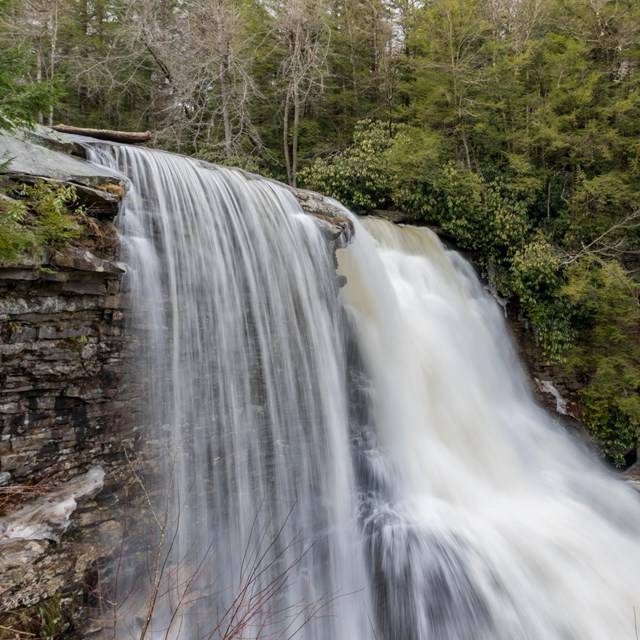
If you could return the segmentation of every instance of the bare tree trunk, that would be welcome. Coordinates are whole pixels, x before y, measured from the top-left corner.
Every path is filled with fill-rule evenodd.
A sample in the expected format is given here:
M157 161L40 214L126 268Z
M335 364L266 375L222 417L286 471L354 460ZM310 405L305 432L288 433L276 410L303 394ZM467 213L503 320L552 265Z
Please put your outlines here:
M353 37L351 37L350 46L349 59L351 74L351 82L353 94L353 114L359 117L360 113L359 104L359 96L357 74L357 69L355 45L354 46Z
M299 93L296 91L294 95L294 119L293 128L292 151L292 157L291 178L290 182L291 186L296 187L297 177L298 143L301 102Z
M283 46L288 52L281 64L281 73L284 81L283 90L285 101L283 119L283 146L287 179L290 185L295 186L298 161L298 154L300 123L303 111L314 94L319 95L324 87L328 40L326 28L323 21L326 15L327 5L323 0L279 0L274 3L275 23L280 33L279 37ZM293 123L288 122L293 108ZM293 126L291 138L289 129Z
M472 164L468 142L467 138L466 133L462 132L462 140L465 152L465 156L466 166L469 171L473 170L472 169Z
M81 11L82 15L81 22L82 22L83 34L88 37L89 33L89 4L88 0L84 0L81 4Z
M229 110L230 98L227 82L227 73L226 64L224 57L221 62L220 82L221 102L224 132L224 145L226 158L230 158L233 154L232 147L232 130L231 119Z
M151 132L132 132L112 130L86 128L76 127L63 124L59 124L51 127L53 129L60 132L70 134L83 135L99 139L130 144L142 143L151 140Z
M54 0L50 25L50 49L49 80L53 81L55 73L55 67L57 51L58 25L58 16L59 4L58 0ZM48 116L48 125L53 127L53 117L54 113L53 108L53 104L51 104Z
M43 64L40 45L39 47L37 44L36 49L37 50L36 57L36 79L37 83L42 83L43 77L42 68ZM38 124L42 125L44 122L43 112L39 111L36 117Z
M233 154L233 134L230 109L232 101L232 81L230 65L231 48L230 43L233 36L230 30L234 22L231 18L232 9L221 0L215 0L215 16L214 23L216 32L216 44L218 63L218 71L220 87L220 98L224 135L224 148L226 157L230 158Z
M285 164L287 176L287 180L290 185L292 185L292 175L290 155L289 144L289 119L290 101L289 96L287 96L285 102L283 121L283 147L285 160Z

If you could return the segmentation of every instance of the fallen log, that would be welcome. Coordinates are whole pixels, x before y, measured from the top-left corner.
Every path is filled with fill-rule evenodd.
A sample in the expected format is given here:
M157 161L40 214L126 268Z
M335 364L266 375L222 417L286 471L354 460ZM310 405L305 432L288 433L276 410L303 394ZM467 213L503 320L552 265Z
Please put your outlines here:
M51 127L55 131L63 133L87 136L102 140L106 140L116 142L128 144L134 144L148 142L151 138L151 132L134 132L100 129L78 127L62 124L58 124Z

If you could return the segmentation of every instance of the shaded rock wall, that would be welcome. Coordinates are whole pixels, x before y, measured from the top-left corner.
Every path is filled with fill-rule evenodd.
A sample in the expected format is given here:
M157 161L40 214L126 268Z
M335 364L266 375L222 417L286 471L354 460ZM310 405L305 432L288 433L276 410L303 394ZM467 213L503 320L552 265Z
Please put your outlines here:
M85 580L95 572L96 560L113 552L123 539L123 513L134 482L126 450L133 456L139 441L137 389L125 372L135 343L126 333L126 299L121 290L126 267L117 261L118 239L113 222L123 190L117 178L70 154L80 152L76 144L40 131L14 136L0 135L0 156L12 158L10 163L0 166L0 179L7 186L40 180L75 186L79 198L74 207L82 206L84 236L64 248L26 257L17 264L0 263L0 637L15 637L7 629L22 625L18 609L46 601L55 602L56 616L64 612L60 609L75 609L83 601ZM72 637L71 630L66 628L56 637Z
M0 518L0 611L5 612L50 597L62 590L79 589L94 560L117 546L121 530L119 511L124 487L132 481L123 449L134 450L137 435L136 388L124 377L126 354L131 346L125 333L123 299L120 295L122 267L103 260L86 260L83 265L69 258L70 267L49 273L38 268L0 268L0 489L4 489L4 517ZM99 469L104 477L93 491L72 496L74 504L67 505L69 488L90 470ZM19 528L23 506L37 506L44 499L46 508L69 511L61 522L42 508L32 526Z
M538 402L548 410L568 431L595 453L596 449L586 428L581 421L582 406L579 400L580 385L575 376L569 375L559 366L550 364L527 321L522 319L516 310L509 309L507 320L519 355L529 379L531 389Z
M126 428L126 403L120 396L123 370L124 316L118 295L121 278L112 274L65 271L69 279L63 283L39 279L26 279L36 275L32 271L0 268L0 455L0 470L4 484L44 479L63 480L92 464L110 461L116 433L123 434Z

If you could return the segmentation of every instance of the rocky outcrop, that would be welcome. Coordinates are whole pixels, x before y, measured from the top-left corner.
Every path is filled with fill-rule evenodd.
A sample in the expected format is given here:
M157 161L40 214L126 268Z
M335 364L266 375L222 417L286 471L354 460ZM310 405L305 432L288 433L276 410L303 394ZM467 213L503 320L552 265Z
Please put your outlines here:
M136 388L124 379L126 353L130 346L124 332L124 311L120 294L121 266L97 258L81 260L72 255L58 261L69 265L52 274L26 269L0 269L0 497L5 514L0 519L0 611L8 612L61 594L76 594L66 602L82 600L83 584L98 558L105 556L121 543L124 487L131 485L131 472L122 451L136 448Z
M329 200L320 194L310 191L282 185L291 192L298 201L303 211L315 217L322 229L333 243L336 249L346 246L353 240L355 229L352 220L346 215L346 211L337 204Z
M73 600L80 603L83 598L83 586L99 557L108 555L123 537L123 525L112 508L97 496L104 491L105 472L102 467L96 466L66 482L62 482L40 485L41 494L12 509L0 521L0 589L3 615L64 594L69 603ZM11 628L10 620L5 619L1 625Z
M118 401L123 365L124 339L124 316L119 295L122 267L92 256L92 260L80 261L72 255L50 261L60 269L49 273L36 269L0 268L0 413L0 471L14 483L49 477L68 477L104 455L115 435L113 429L120 422L118 412L123 406Z
M550 364L544 352L528 322L520 316L516 310L508 308L506 318L521 360L528 375L531 389L538 402L554 415L570 434L575 436L595 452L595 446L592 442L589 432L581 421L581 407L578 397L580 386L576 378L563 372L560 367Z
M84 236L69 247L14 264L0 264L0 626L12 628L11 612L56 597L58 605L81 601L86 576L94 571L96 560L112 551L121 541L124 488L131 485L131 471L123 452L137 447L136 387L123 377L133 339L125 334L126 300L122 293L122 281L127 267L118 261L118 242L113 220L123 191L118 178L68 154L78 151L75 143L39 132L27 132L18 138L0 134L0 155L12 161L1 168L5 184L43 180L75 186L88 221Z
M81 157L82 152L81 147L70 138L43 128L32 131L23 131L13 134L0 131L0 158L7 164L0 166L0 173L7 178L32 182L38 178L93 188L105 183L120 183L119 177L106 169L98 167L87 162Z

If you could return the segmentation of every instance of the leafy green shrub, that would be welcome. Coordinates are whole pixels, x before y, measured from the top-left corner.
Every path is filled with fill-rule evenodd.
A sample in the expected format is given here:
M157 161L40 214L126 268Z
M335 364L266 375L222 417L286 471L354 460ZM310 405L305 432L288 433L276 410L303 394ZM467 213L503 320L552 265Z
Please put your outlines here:
M35 186L25 186L20 192L27 197L30 209L35 215L35 221L34 230L38 244L44 247L55 248L62 246L82 235L78 218L82 211L77 205L77 195L75 187L62 185L53 185L43 182L38 182ZM74 214L69 213L70 207L74 207Z
M299 183L304 187L316 190L339 200L348 206L367 209L374 209L386 206L389 202L393 186L392 181L393 175L385 160L385 153L392 145L395 132L388 124L363 119L356 125L352 144L348 148L329 159L318 158L310 166L303 169L298 173Z
M476 249L486 244L486 239L490 231L490 222L483 206L483 196L484 184L482 179L479 175L461 168L455 163L447 163L437 174L432 177L432 203L426 216L441 225L443 229L455 237L463 248Z
M24 255L43 258L46 251L64 246L80 236L82 232L81 220L82 208L77 206L77 193L73 186L56 185L40 181L34 185L23 185L11 191L11 195L20 199L9 198L5 196L0 199L0 262L14 262ZM70 208L74 208L74 213L70 213Z
M570 299L576 310L574 323L577 331L577 340L568 353L566 367L584 379L586 384L579 397L584 405L583 418L602 450L618 464L623 464L625 453L640 444L640 286L626 273L618 262L613 260L602 260L590 256L570 266L567 272L567 283L562 292Z
M528 215L527 200L518 190L511 188L511 184L505 176L498 175L493 181L487 183L479 174L467 170L455 163L448 163L432 174L430 185L420 190L425 196L420 209L421 217L436 223L455 238L463 248L478 251L480 262L490 262L496 265L508 264L518 249L522 248L530 226Z
M553 362L562 361L564 352L569 348L575 335L571 322L573 315L573 306L570 298L563 293L564 280L560 260L553 247L540 231L520 250L515 253L509 271L508 280L511 291L518 296L520 304L537 335L548 358Z
M36 240L32 230L25 225L25 220L28 215L28 210L25 204L6 197L0 197L0 262L14 262L23 254L36 245Z

